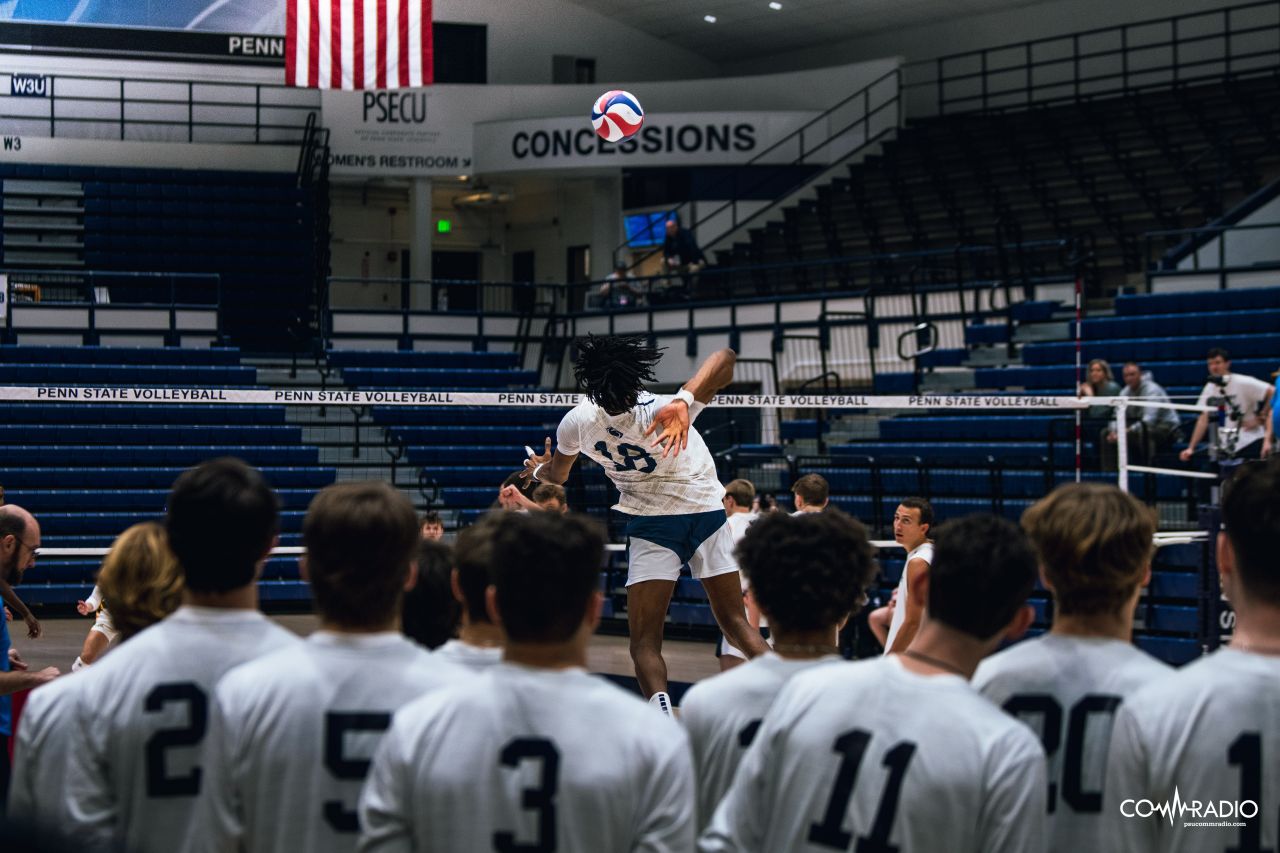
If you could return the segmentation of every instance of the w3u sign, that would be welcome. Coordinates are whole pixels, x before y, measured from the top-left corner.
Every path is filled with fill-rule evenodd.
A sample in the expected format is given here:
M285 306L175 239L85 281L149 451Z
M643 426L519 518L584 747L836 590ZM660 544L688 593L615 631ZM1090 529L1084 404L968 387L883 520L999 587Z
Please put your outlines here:
M49 97L50 91L49 78L43 75L13 74L10 77L10 95L18 97Z

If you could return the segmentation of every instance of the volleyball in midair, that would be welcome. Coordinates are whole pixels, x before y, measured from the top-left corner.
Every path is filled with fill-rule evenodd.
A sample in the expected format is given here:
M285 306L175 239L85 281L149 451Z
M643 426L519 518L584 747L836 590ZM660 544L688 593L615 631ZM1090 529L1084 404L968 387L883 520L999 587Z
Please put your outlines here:
M615 142L631 136L639 130L643 121L643 110L635 96L623 90L610 90L601 95L593 104L591 115L592 126L599 137L609 142Z

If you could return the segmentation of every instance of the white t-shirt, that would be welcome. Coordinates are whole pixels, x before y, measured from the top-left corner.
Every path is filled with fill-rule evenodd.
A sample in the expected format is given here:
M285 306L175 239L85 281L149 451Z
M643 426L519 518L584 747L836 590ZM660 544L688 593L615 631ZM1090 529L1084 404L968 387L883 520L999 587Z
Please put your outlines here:
M400 709L376 755L360 800L361 851L412 851L416 853L538 849L598 853L633 851L688 853L694 844L694 788L687 736L677 723L610 683L580 669L556 670L533 669L504 662L475 677L469 684L437 691Z
M810 660L785 659L770 651L728 671L695 684L685 694L680 705L680 721L689 733L697 788L698 826L704 829L733 779L743 756L755 737L764 716L780 690L795 674L819 665L841 661L840 656L832 655Z
M1240 429L1234 448L1242 449L1248 445L1265 437L1265 423L1258 410L1272 386L1248 375L1228 374L1224 388L1210 382L1206 383L1197 401L1198 405L1218 405L1226 408L1225 426L1227 430ZM1225 450L1228 446L1228 435L1220 431L1218 444Z
M497 646L491 647L479 646L464 642L458 639L451 639L433 651L433 655L454 664L460 665L474 672L481 672L501 662L502 658L502 648Z
M188 850L204 853L236 853L241 850L282 853L352 853L358 840L357 801L373 754L396 709L432 690L476 677L469 671L432 655L397 632L351 635L320 630L305 641L232 669L216 686L214 712L202 755L206 775Z
M1040 738L1049 760L1048 815L1051 853L1073 853L1102 849L1108 841L1103 831L1103 798L1107 756L1115 710L1141 687L1172 674L1171 668L1128 643L1113 639L1076 637L1049 634L1018 644L985 660L974 674L973 686L997 705L1027 724Z
M931 565L934 554L934 543L926 542L918 546L907 554L902 573L897 589L897 599L885 645L885 654L888 654L905 619L909 594L908 589L908 574L907 567L913 559L922 559L926 564Z
M645 391L632 411L616 416L608 415L600 406L585 400L564 416L557 430L557 451L567 455L582 453L601 465L620 493L620 501L614 508L627 514L645 516L686 514L722 510L725 491L719 481L713 458L697 430L691 426L688 435L688 447L677 456L662 457L661 448L651 447L656 435L644 436L656 411L672 400L669 396L657 397Z
M198 798L204 794L200 750L208 730L214 686L224 673L236 665L300 642L295 635L277 626L258 611L182 606L167 618L145 630L76 677L86 681L76 692L75 725L68 727L70 763L64 794L70 813L66 832L90 846L111 844L139 853L172 853L177 839L187 838Z
M68 737L68 727L74 723L75 695L86 681L82 672L75 672L58 678L33 690L24 707L14 740L14 758L8 798L8 813L39 827L62 828L69 816L66 794L67 767L72 738Z
M983 698L963 679L954 675L923 676L904 669L897 655L852 663L832 663L797 674L782 688L698 845L701 852L738 851L797 853L829 849L854 850L856 846L953 853L1033 853L1044 850L1046 765L1043 750L1031 731Z
M1276 850L1280 843L1280 759L1280 657L1248 653L1229 648L1207 655L1132 695L1117 712L1108 759L1104 813L1112 849L1135 853L1190 853L1211 850ZM1241 800L1255 800L1258 814L1250 819L1230 813ZM1174 804L1175 810L1146 817L1126 817L1133 813L1150 814L1150 807ZM1246 822L1246 827L1197 825L1193 824ZM1219 814L1205 814L1206 803ZM1251 815L1253 807L1240 803Z

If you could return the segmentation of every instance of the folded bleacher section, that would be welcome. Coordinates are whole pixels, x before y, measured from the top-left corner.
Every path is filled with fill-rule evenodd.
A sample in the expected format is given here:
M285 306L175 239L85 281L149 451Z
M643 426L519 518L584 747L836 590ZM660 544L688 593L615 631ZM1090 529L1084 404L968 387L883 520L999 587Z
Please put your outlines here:
M312 495L335 479L335 470L319 463L319 449L303 441L302 427L287 423L283 406L134 404L51 399L47 402L6 403L0 433L0 482L6 489L6 499L35 513L42 527L42 548L106 548L125 528L140 521L163 518L169 488L183 469L213 457L232 455L260 468L282 499L281 545L299 545L301 521ZM57 386L80 389L103 385L229 388L254 386L255 368L242 366L238 348L204 349L24 346L0 346L0 384ZM101 562L100 558L45 558L25 579L21 595L32 604L65 605L86 597ZM259 589L264 601L309 601L307 586L299 580L295 556L269 559Z
M92 270L94 286L105 287L112 303L169 302L169 287L110 272L214 273L220 277L223 327L233 343L247 351L281 351L294 345L285 333L312 309L316 253L314 200L311 191L299 187L293 173L17 164L0 164L0 196L4 209L4 241L0 264L17 269ZM216 303L219 293L208 281L189 280L178 285L178 301L204 305Z

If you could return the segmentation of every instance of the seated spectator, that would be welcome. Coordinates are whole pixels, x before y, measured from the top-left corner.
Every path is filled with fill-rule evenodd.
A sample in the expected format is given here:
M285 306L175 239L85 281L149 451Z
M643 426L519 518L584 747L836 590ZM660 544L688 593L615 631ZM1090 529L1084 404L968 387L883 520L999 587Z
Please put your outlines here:
M681 283L677 284L672 279L665 294L665 298L690 298L694 290L694 274L702 270L706 265L706 259L691 231L679 225L678 221L673 218L665 222L666 236L662 247L664 266L667 271L679 275Z
M1148 462L1158 453L1169 450L1181 438L1180 421L1175 410L1161 407L1133 405L1126 408L1127 435L1130 460L1140 464ZM1129 361L1123 367L1124 387L1118 396L1167 403L1171 401L1164 389L1154 381L1151 373L1143 370L1138 363ZM1116 446L1118 440L1115 421L1111 421L1102 434L1103 470L1116 470L1118 466Z
M1106 361L1101 359L1094 359L1089 362L1086 381L1078 386L1078 394L1083 397L1114 397L1120 393L1120 386L1114 380L1111 369ZM1111 407L1105 403L1091 406L1085 411L1083 423L1084 435L1091 445L1109 423L1112 415Z
M613 271L596 287L587 294L587 308L626 307L639 304L641 290L625 259L615 262Z

